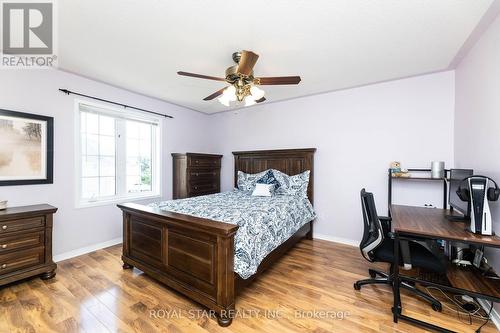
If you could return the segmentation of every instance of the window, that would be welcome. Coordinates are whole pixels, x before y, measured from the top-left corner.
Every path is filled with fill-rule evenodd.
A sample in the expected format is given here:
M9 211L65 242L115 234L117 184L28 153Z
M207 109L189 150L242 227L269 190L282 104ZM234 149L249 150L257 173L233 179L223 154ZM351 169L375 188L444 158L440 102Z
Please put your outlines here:
M77 103L78 107L77 127L78 139L77 159L79 167L77 180L78 184L77 205L84 206L96 203L126 200L156 196L160 195L159 165L160 119L146 117L141 114L127 111L108 109L86 103Z

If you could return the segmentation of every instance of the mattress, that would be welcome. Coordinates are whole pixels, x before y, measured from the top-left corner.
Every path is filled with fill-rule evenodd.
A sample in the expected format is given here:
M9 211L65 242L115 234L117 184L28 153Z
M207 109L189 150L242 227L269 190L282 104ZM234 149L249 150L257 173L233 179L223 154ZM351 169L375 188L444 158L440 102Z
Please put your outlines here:
M252 196L251 192L236 190L227 192L184 199L165 201L149 205L159 209L238 225L239 227L235 236L235 248L234 271L245 280L255 274L259 265L266 256L288 239L305 224L313 220L316 216L312 206L308 199L304 197L285 195L275 195L271 197L262 197Z

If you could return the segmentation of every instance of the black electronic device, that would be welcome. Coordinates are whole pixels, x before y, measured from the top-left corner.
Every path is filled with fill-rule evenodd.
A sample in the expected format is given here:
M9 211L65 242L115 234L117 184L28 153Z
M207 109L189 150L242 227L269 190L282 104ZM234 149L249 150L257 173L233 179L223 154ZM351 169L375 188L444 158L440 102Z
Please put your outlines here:
M470 231L477 234L488 235L493 235L491 212L489 206L489 201L497 201L500 196L500 190L496 182L487 176L474 175L466 178L461 181L456 192L459 198L463 201L468 203L468 208L470 215Z
M446 218L452 221L469 221L470 217L470 207L468 202L461 200L457 192L459 188L461 183L464 179L473 175L473 169L450 169L449 186L449 204L452 210L460 213L462 215L447 215Z

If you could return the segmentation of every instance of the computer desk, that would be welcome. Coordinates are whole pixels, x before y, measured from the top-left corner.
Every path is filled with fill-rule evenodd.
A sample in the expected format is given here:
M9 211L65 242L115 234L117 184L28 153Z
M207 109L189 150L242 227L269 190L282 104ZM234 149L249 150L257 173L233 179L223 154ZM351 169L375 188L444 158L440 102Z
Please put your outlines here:
M454 222L446 219L446 215L450 214L449 210L434 208L430 208L396 205L390 205L392 220L392 229L395 237L394 256L395 260L394 267L394 281L393 292L394 296L393 317L396 323L401 319L420 326L442 332L453 332L446 329L402 314L402 306L399 287L402 281L412 282L422 285L434 286L447 291L463 294L496 302L500 302L500 280L488 279L474 270L463 270L450 263L447 273L447 278L452 286L448 286L412 277L401 275L399 271L399 248L400 240L411 240L417 238L452 241L488 247L500 248L500 236L485 236L474 234L465 230L466 224L462 222Z

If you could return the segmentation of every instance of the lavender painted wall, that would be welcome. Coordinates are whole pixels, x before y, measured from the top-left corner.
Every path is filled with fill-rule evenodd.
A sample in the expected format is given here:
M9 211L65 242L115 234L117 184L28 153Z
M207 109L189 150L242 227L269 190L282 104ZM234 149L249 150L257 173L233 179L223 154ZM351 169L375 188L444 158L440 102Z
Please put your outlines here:
M0 80L0 97L2 108L54 116L55 120L55 176L53 185L0 187L0 198L7 198L11 206L47 202L60 208L55 218L54 251L56 255L121 237L120 211L113 205L76 209L74 202L74 97L62 94L57 89L62 87L173 115L176 119L164 121L163 156L163 196L167 199L171 197L171 152L197 151L224 153L222 183L224 191L231 189L233 184L233 162L231 151L242 150L312 147L318 148L316 159L315 206L319 215L315 235L324 238L354 243L361 237L361 219L358 194L361 186L375 192L380 214L386 214L386 170L390 161L399 159L407 167L428 167L431 160L444 160L449 167L453 161L454 72L446 72L276 103L266 104L242 110L209 116L64 72L27 70L23 71L4 71ZM437 184L423 184L416 182L403 187L396 185L394 194L397 202L418 205L426 203L441 204L441 187ZM211 135L204 133L205 128L210 128Z
M459 65L456 70L456 108L455 131L455 160L457 167L469 167L474 169L476 173L487 175L500 182L500 157L498 153L500 145L500 96L499 92L500 82L500 17L498 17ZM500 233L500 202L490 202L495 233ZM500 273L500 250L490 249L487 254L496 271ZM496 305L496 310L500 313L500 306Z
M54 235L54 254L58 255L69 251L111 240L121 237L122 231L120 210L113 205L79 209L75 209L74 186L75 169L74 152L74 97L63 95L57 88L65 88L172 115L176 118L164 121L163 148L163 177L162 181L164 198L171 198L171 152L198 151L210 152L208 138L204 133L207 116L187 109L119 89L71 74L59 71L47 70L3 70L0 77L0 108L45 115L54 116L55 136L54 184L48 185L14 186L0 187L0 198L9 200L9 206L43 203L48 203L60 208L55 216Z
M454 71L440 73L275 103L265 104L237 111L211 115L211 121L216 133L214 150L224 154L222 176L222 188L227 191L233 187L233 162L231 152L237 150L318 147L315 163L315 205L318 215L315 231L316 237L355 243L362 237L362 221L359 198L359 192L362 187L374 192L380 214L387 214L387 182L386 171L391 161L396 160L401 161L405 167L430 167L431 160L443 160L449 168L453 162ZM442 187L438 184L413 182L400 186L396 185L394 193L396 202L417 205L428 203L442 205Z

